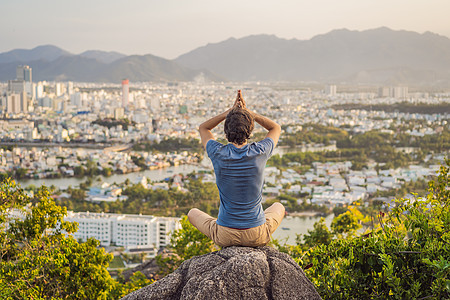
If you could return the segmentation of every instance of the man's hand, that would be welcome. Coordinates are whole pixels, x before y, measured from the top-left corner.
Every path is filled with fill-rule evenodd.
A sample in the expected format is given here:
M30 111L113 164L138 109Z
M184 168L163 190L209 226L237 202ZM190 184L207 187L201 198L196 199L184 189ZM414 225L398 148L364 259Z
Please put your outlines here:
M235 102L233 106L233 108L238 107L244 109L246 108L246 105L241 93L241 90L238 90L237 96Z

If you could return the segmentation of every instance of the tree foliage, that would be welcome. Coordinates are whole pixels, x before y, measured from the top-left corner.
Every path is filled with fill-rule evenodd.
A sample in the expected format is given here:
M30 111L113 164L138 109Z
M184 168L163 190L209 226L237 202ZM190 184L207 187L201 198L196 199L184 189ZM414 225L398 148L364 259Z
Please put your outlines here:
M113 256L106 253L97 240L91 239L84 243L80 243L69 235L77 230L78 224L64 221L67 208L56 205L51 197L48 189L44 186L38 189L34 197L30 197L10 179L5 179L0 186L0 299L117 299L131 291L151 283L137 276L127 283L119 283L112 278L106 269Z
M354 223L350 217L342 217L339 223L336 219L348 213L342 214L334 220L334 239L328 240L328 232L320 221L304 240L295 246L279 246L280 250L287 252L304 268L307 275L314 284L323 298L330 299L450 299L450 212L448 176L448 161L446 166L442 166L437 180L429 182L428 196L422 198L412 199L398 199L388 213L380 212L377 217L380 225L368 233L358 236L340 236L338 228L354 230L353 226L340 226L344 220L348 224Z
M133 145L133 150L140 151L166 152L171 152L175 149L188 150L193 153L201 153L203 152L201 144L198 139L190 138L168 138L160 141L159 143L150 141L144 141L137 143Z

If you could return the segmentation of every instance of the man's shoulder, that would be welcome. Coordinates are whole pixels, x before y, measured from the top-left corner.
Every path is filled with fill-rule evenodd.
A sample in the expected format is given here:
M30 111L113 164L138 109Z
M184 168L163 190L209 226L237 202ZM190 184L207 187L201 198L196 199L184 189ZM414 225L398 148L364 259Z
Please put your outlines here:
M211 139L207 141L206 146L206 151L209 157L210 157L215 153L222 147L224 146L223 144L213 139Z
M273 148L274 144L274 142L272 138L268 137L265 138L259 141L251 143L255 147L269 148Z
M274 148L274 142L271 137L267 137L262 140L257 142L252 143L251 146L253 148L257 151L261 153L266 153L270 156L271 155Z

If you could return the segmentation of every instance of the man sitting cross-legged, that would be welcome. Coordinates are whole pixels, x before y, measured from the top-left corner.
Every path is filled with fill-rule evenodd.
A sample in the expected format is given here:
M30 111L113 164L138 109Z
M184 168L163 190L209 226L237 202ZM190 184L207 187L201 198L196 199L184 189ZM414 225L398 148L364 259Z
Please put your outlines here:
M281 132L281 127L275 122L266 117L262 116L247 109L245 102L239 89L236 100L232 108L208 120L200 125L199 130L202 144L213 164L220 196L220 204L218 218L216 219L196 208L191 209L188 214L189 221L200 231L209 237L216 244L223 247L232 246L249 246L253 247L265 245L269 243L271 235L281 223L285 213L284 205L275 203L264 211L261 204L265 165L277 143ZM269 131L263 140L249 144L247 142L254 127L254 121ZM211 130L219 124L225 119L224 130L229 143L225 145L215 141Z

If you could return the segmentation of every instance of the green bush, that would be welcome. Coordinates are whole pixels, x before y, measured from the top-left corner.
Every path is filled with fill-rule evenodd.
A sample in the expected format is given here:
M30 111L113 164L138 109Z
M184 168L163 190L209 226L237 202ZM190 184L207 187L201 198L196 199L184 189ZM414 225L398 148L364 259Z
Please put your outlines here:
M152 283L141 274L137 274L131 278L129 282L119 282L113 279L106 270L113 256L106 253L97 240L91 239L84 243L80 243L69 235L77 230L77 223L65 222L64 217L67 212L65 207L58 206L51 197L48 189L44 186L40 187L31 199L14 181L8 178L0 183L0 299L118 299L132 291Z
M428 195L423 198L411 199L398 199L388 213L379 212L378 217L378 228L359 236L348 235L344 238L339 233L345 232L347 226L338 226L338 222L334 222L334 239L329 240L329 232L323 224L318 225L303 238L306 241L295 246L278 246L280 250L288 253L298 262L324 299L450 299L450 212L448 176L448 160L446 166L441 166L440 173L436 180L429 182ZM355 230L351 225L347 230ZM312 242L316 242L315 246L311 247Z

